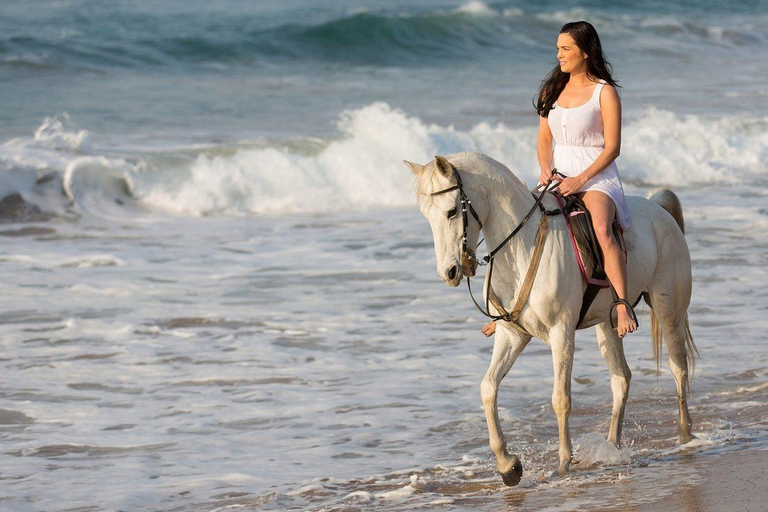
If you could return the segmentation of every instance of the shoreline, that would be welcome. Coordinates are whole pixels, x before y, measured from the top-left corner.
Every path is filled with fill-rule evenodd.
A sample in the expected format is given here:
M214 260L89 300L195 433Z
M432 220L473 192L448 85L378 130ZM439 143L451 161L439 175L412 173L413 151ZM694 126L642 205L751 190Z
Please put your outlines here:
M658 501L607 510L621 510L625 512L646 512L650 510L662 512L711 512L727 510L734 512L756 512L768 508L768 486L765 485L764 476L768 470L768 450L764 449L756 450L740 449L735 451L708 454L704 452L697 453L696 460L690 461L699 478L697 483L681 483L680 488L673 493L665 495Z

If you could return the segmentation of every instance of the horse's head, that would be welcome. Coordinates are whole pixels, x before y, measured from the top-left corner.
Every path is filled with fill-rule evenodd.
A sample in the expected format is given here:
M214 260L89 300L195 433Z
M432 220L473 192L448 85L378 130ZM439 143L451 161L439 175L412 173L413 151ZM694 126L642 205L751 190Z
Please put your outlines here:
M436 256L438 277L451 286L458 286L463 276L474 277L477 265L475 251L481 227L478 219L484 219L487 207L476 193L472 195L471 184L463 183L460 174L447 159L441 156L436 156L434 161L423 166L405 161L418 178L418 200L420 209L432 228ZM464 174L465 179L470 179L468 174Z

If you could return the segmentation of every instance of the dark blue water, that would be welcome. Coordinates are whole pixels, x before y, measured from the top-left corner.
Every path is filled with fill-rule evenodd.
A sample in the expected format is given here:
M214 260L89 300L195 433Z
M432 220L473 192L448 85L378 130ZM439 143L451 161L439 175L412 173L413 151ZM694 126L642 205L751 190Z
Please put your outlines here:
M759 56L768 38L768 4L764 1L730 3L681 1L605 2L462 1L368 2L341 1L323 2L163 2L139 1L111 3L91 1L48 1L5 5L0 20L0 93L5 106L0 113L0 139L31 133L45 117L68 112L78 125L98 134L146 138L169 137L190 141L242 140L259 136L280 139L303 135L334 135L334 120L344 108L360 108L378 99L428 121L465 127L484 121L523 126L535 119L530 105L540 79L554 65L554 41L563 22L586 18L597 27L623 89L626 108L640 108L649 104L691 113L751 112L768 104ZM722 96L725 89L736 96Z

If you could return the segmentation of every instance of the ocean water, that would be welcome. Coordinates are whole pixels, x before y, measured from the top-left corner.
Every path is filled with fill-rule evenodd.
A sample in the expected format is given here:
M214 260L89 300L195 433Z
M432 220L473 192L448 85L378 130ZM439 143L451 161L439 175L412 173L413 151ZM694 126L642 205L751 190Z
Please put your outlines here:
M768 320L768 239L768 89L760 56L768 37L767 2L614 2L433 1L135 2L49 1L4 5L0 17L0 289L0 443L0 511L406 510L597 510L616 505L640 506L699 480L696 469L724 451L768 448ZM620 83L624 114L622 149L618 164L628 194L645 195L658 186L672 187L682 200L695 280L689 321L700 352L689 401L697 441L675 448L676 396L669 370L657 374L651 351L647 308L640 308L641 330L624 341L633 377L621 451L605 444L611 405L609 376L590 329L577 333L571 428L580 467L566 478L541 478L556 466L557 426L551 407L551 354L543 343L532 342L503 383L499 400L506 437L527 470L519 487L506 489L495 474L478 387L490 359L491 343L478 332L484 322L462 288L449 289L436 278L430 228L415 206L415 181L402 159L424 163L436 155L476 149L500 161L532 186L536 179L536 117L530 102L542 77L555 64L554 43L560 25L578 18L595 24Z

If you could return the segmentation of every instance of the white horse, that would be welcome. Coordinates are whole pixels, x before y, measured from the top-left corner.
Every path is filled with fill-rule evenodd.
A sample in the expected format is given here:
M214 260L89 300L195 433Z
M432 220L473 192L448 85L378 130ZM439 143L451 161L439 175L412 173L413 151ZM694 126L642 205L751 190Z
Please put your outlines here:
M552 475L564 475L572 462L572 448L568 422L571 409L571 377L573 364L575 331L585 289L564 218L559 215L548 218L549 232L534 283L516 326L504 321L497 323L491 364L481 384L481 393L489 431L489 444L496 456L498 471L506 485L517 485L524 469L517 455L509 455L497 412L498 387L532 337L538 338L551 347L554 370L553 408L557 417L559 432L559 466ZM691 421L686 401L689 363L693 369L695 347L688 325L687 311L691 294L691 261L684 235L682 210L676 195L668 190L662 190L649 199L627 196L632 227L624 233L628 253L628 300L642 296L651 308L651 329L657 369L660 365L662 336L666 341L669 358L668 362L677 385L679 412L677 421L680 445L692 440ZM451 286L458 286L464 275L474 275L474 269L462 262L462 238L464 233L459 190L433 194L458 185L455 172L459 174L463 189L478 215L488 248L496 247L520 222L535 202L531 193L513 173L502 164L482 154L467 152L439 157L425 165L405 162L417 176L419 208L432 228L439 278ZM613 405L608 441L619 446L631 374L625 358L622 341L612 329L608 317L613 298L607 289L599 292L580 327L596 326L599 348L610 370ZM537 210L531 220L496 256L492 287L501 305L509 312L531 261L541 213ZM473 251L476 247L480 228L473 216L468 216L466 247ZM555 199L548 194L543 204L550 209L558 208Z

